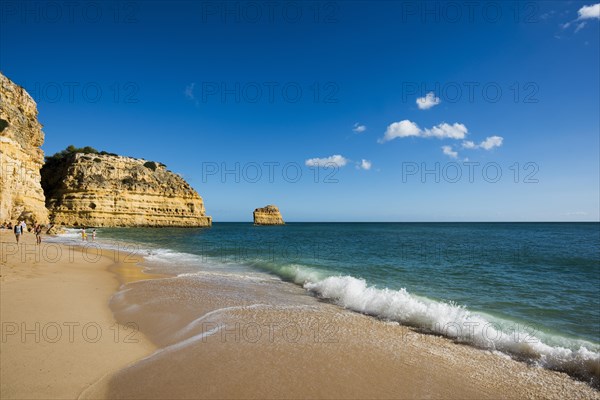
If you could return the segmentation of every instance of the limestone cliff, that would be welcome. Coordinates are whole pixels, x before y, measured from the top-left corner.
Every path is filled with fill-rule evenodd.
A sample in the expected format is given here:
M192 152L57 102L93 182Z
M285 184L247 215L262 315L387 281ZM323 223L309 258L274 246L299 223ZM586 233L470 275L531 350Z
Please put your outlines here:
M258 208L254 210L253 215L255 225L283 225L284 223L283 219L279 210L275 205L269 205L263 208Z
M193 188L181 177L167 170L163 164L144 160L107 154L93 154L76 153L68 154L57 160L50 158L42 170L42 182L46 195L51 221L56 224L71 226L164 226L203 227L211 225L211 217L205 215L203 200Z
M44 195L40 182L40 172L44 159L43 151L39 148L43 143L44 139L42 127L37 118L38 113L36 103L25 90L0 73L0 223L10 220L25 219L29 222L35 222L46 223L48 219Z

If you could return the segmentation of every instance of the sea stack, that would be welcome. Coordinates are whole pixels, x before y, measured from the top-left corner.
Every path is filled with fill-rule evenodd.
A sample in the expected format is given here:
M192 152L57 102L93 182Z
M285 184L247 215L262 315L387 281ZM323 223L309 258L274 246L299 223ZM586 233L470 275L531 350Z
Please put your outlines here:
M40 181L40 169L44 161L44 155L40 147L43 143L44 137L42 127L37 118L38 112L36 103L25 90L0 73L0 219L0 223L19 220L25 220L29 223L46 223L48 219L44 195Z
M283 219L279 210L277 206L273 205L269 205L262 208L258 208L254 210L253 215L255 225L283 225L284 223Z
M166 169L166 165L156 162L98 152L90 148L76 149L72 147L48 159L42 170L42 183L46 196L51 221L57 225L77 226L131 227L136 226L161 227L207 227L212 225L211 217L205 215L203 200L193 188L180 176ZM87 153L77 151L89 149Z

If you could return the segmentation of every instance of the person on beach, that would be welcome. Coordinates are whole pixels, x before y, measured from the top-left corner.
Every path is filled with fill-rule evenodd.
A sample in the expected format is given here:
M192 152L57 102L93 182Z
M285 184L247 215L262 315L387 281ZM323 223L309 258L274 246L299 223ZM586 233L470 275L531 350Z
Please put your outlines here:
M23 230L22 225L17 223L14 227L14 232L16 239L17 245L19 242L21 234L22 236Z
M41 245L42 239L41 237L42 233L42 226L41 224L37 224L35 228L36 241L37 245Z
M82 241L87 241L87 236L85 228L82 228L81 233Z
M96 229L93 229L92 234L92 241L95 241L96 237Z
M22 229L22 233L27 232L27 225L25 221L24 220L20 222L20 225Z

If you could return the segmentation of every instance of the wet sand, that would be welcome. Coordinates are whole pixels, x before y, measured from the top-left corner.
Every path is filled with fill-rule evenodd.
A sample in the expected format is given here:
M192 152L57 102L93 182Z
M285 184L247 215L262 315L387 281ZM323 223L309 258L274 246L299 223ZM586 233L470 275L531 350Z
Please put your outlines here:
M335 305L322 302L306 293L302 288L276 279L251 279L206 272L192 275L132 283L125 291L114 297L111 305L118 321L137 320L140 328L160 349L150 356L116 373L85 392L82 398L291 398L418 398L461 399L536 398L553 399L578 398L600 398L599 393L585 383L574 380L567 375L518 362L504 355L457 344L446 338L415 332L409 328L345 310Z
M60 262L22 261L9 245L15 239L7 230L2 236L1 291L3 334L7 323L26 323L28 328L40 321L42 339L37 343L28 334L23 341L18 333L3 336L1 351L1 398L122 398L126 399L203 398L409 398L472 399L489 398L600 399L599 391L562 373L529 365L498 354L455 343L448 339L416 332L409 328L345 310L312 297L299 287L275 278L260 279L208 272L178 277L156 277L146 281L133 259L124 264L122 254L106 251L96 263L90 263L81 252L68 253L68 246L61 245L65 254ZM56 343L49 343L53 321L62 322L97 323L104 334L95 344L82 339L81 329L76 330L73 343L63 338ZM120 321L122 330L132 321L140 331L134 334L138 343L130 343L124 330L115 343L111 326ZM121 283L129 282L115 294Z

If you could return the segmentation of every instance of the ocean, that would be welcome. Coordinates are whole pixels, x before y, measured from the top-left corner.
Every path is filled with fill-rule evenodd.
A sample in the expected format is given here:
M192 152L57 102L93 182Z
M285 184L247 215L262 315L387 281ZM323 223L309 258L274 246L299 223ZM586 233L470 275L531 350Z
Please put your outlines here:
M422 332L445 336L458 342L503 353L518 359L552 369L560 370L587 381L597 380L600 375L600 223L289 223L284 226L254 226L250 223L216 223L209 229L147 228L98 228L98 243L143 255L148 271L189 277L208 273L284 282L304 288L306 294L356 312L413 327ZM77 240L77 230L71 230L63 239Z

